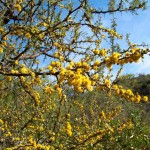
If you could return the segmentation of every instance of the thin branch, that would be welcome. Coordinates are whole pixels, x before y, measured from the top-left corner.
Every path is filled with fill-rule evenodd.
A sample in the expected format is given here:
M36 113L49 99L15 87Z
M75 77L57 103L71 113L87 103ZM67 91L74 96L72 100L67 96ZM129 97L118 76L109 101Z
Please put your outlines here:
M134 11L138 9L140 9L140 7L139 6L131 8L129 7L130 8L120 9L120 5L117 9L113 10L105 10L107 11L100 10L102 11L95 10L91 11L91 13L96 14L105 14L110 13L121 12Z

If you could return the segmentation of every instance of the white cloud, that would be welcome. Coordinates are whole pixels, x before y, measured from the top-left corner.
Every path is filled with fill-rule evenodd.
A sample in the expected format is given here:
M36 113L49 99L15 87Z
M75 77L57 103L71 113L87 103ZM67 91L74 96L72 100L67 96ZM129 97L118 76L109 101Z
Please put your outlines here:
M142 62L142 60L141 59L138 63L134 63L125 65L123 72L123 74L150 74L150 56L146 55Z
M147 56L145 57L143 62L141 61L139 62L137 66L138 66L137 72L142 73L150 73L150 56Z

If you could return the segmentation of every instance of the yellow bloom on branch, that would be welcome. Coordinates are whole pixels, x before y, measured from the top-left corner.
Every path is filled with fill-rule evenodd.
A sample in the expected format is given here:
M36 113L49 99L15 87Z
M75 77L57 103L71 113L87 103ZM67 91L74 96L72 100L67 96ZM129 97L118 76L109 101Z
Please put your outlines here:
M0 124L4 124L4 121L0 119Z
M28 31L25 35L25 37L30 38L31 38L31 35Z
M2 28L0 28L0 32L3 32L5 30Z
M22 9L21 5L17 4L14 6L16 8L19 13Z
M100 61L98 60L97 59L94 63L95 66L99 66L100 65Z
M20 69L21 73L26 74L28 73L28 69L24 67Z
M3 51L3 48L1 46L0 48L0 53L4 52Z
M66 132L68 136L72 136L72 128L70 122L66 122Z
M144 96L143 99L144 102L148 102L148 97L146 96Z
M19 61L17 59L15 62L15 65L18 65L19 63Z

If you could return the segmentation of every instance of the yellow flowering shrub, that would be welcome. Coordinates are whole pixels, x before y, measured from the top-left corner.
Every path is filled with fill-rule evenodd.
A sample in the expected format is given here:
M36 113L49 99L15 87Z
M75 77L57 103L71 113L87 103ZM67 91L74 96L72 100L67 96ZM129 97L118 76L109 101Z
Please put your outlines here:
M146 3L142 1L134 1L131 3L127 1L116 1L110 0L108 7L104 10L98 1L97 3L100 8L93 6L86 0L73 0L68 3L68 1L49 0L29 1L17 0L13 3L8 1L0 1L0 10L1 14L0 23L0 149L13 150L19 149L22 150L31 150L80 149L113 149L121 134L122 137L134 128L134 120L127 117L120 117L125 113L121 103L133 102L137 105L141 102L148 103L148 97L132 91L132 90L117 84L119 78L124 65L128 63L135 63L144 57L144 55L149 54L149 50L146 44L134 44L127 38L127 46L116 50L116 46L113 41L124 41L125 36L118 33L115 27L117 20L113 18L107 27L103 24L104 14L109 15L126 11L133 12L137 9L145 9ZM115 65L121 66L121 69L117 71L117 75L112 77L111 73ZM132 144L126 149L132 149ZM106 147L110 140L110 146ZM107 69L108 73L104 71Z

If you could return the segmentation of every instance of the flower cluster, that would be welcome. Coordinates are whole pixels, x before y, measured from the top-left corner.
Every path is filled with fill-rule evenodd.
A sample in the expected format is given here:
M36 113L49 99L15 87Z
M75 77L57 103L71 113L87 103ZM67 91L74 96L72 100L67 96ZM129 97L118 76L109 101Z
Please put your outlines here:
M68 136L72 136L72 128L70 122L66 122L66 132Z
M122 86L114 85L113 84L113 89L117 95L119 95L130 101L132 101L136 103L138 103L143 100L145 102L149 101L148 100L148 97L146 96L141 97L139 94L133 94L133 92L129 89L126 90L125 88L124 90Z

